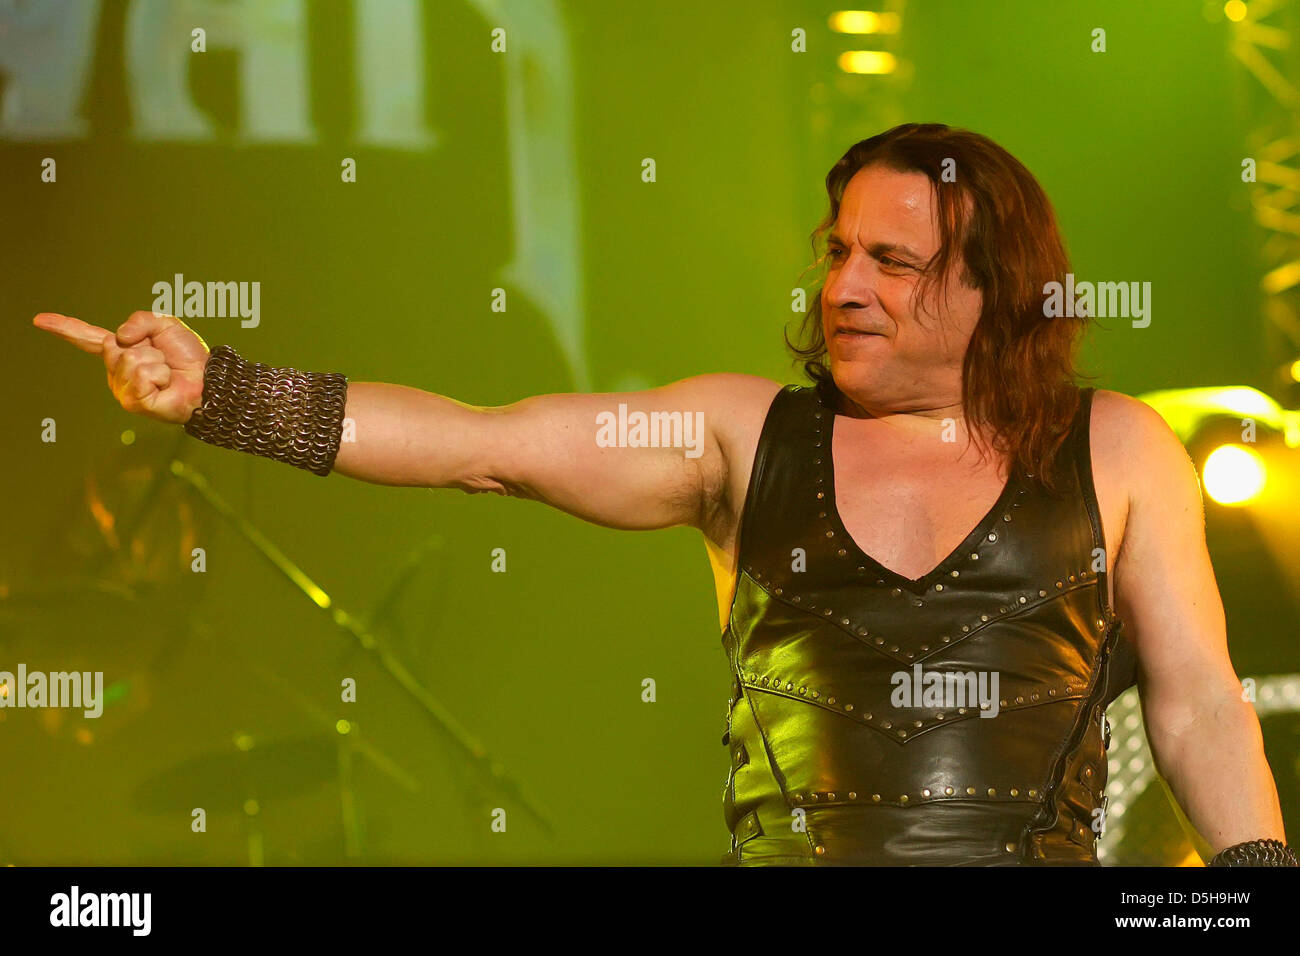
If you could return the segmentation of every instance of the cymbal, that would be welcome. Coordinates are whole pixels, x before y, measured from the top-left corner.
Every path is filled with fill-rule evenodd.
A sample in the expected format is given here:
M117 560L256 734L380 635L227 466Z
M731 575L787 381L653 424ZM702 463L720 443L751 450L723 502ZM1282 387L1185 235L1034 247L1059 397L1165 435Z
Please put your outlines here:
M243 812L245 802L251 798L261 801L303 793L324 785L338 775L338 737L333 735L313 735L308 737L276 741L242 750L234 746L201 754L147 778L132 794L131 806L136 811L149 814L172 814L202 808L211 813Z

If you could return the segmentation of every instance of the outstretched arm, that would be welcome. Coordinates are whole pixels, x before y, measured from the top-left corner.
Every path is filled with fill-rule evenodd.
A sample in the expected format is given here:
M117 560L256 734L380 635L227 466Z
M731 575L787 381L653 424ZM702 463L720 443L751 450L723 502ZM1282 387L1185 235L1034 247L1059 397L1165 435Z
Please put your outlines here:
M710 508L719 501L726 481L726 462L715 420L725 411L725 376L702 376L635 393L557 394L534 396L502 407L478 407L405 386L377 383L350 384L346 415L355 422L356 440L342 445L334 468L349 477L383 484L457 488L469 492L491 492L536 500L598 524L622 529L649 529L683 525L702 528L708 523ZM682 422L683 447L607 447L597 440L602 418L617 418L622 404L628 415L657 413ZM684 447L687 436L693 447Z
M534 499L597 524L624 529L649 529L685 525L700 528L714 541L726 545L737 514L757 429L777 384L753 376L702 375L655 389L629 393L542 395L499 407L477 407L407 386L379 383L349 383L344 418L350 419L356 438L340 444L333 469L350 477L379 484L487 491ZM200 338L178 319L149 312L136 312L115 333L67 316L42 312L34 324L103 359L114 396L125 409L165 422L184 424L203 401L203 371L210 352ZM618 419L621 404L627 417L657 414L680 444L660 447L610 447L597 439L603 415ZM731 461L743 464L744 475L732 474Z

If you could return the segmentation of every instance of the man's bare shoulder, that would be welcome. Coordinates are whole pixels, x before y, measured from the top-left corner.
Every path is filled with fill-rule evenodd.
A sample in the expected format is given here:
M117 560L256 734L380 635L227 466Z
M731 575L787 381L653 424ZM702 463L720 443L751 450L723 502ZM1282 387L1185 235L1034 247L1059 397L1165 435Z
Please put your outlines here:
M783 386L775 381L761 376L738 373L707 373L683 379L672 385L684 394L694 394L711 404L732 405L739 409L752 404L762 404L764 413L772 398Z
M726 453L752 439L755 444L774 397L784 387L779 383L761 376L736 373L710 373L684 379L671 385L679 402L685 402L691 409L705 412L705 427L715 436Z
M1181 442L1165 420L1154 408L1137 398L1114 391L1099 389L1094 394L1091 434L1093 441L1111 449L1140 456L1143 461L1158 461L1165 458L1186 459L1187 455Z
M704 413L705 428L715 441L719 457L714 468L708 469L704 477L704 516L702 528L709 538L725 550L734 540L735 529L764 422L775 397L783 387L780 383L760 376L734 373L710 373L682 380L673 385L679 404Z
M1094 395L1090 434L1095 466L1124 488L1130 497L1144 490L1156 493L1172 484L1179 486L1197 482L1195 469L1183 444L1161 415L1152 407L1139 399L1118 392L1098 389Z

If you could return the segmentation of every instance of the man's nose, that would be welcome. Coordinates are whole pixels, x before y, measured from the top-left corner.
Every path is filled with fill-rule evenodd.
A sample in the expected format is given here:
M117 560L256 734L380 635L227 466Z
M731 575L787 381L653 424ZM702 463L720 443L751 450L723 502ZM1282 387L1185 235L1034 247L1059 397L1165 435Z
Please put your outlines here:
M854 256L830 277L825 289L828 304L836 308L864 307L874 301L878 276L869 258L862 256Z

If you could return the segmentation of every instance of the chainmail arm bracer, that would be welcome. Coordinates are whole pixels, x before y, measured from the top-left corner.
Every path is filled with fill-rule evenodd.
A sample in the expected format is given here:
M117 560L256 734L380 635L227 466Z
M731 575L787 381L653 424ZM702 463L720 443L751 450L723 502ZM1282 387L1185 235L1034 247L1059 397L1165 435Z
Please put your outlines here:
M1260 839L1241 843L1228 847L1216 855L1209 865L1214 867L1245 866L1293 867L1298 866L1296 856L1290 847L1275 839Z
M221 345L212 350L206 364L201 404L184 426L187 433L207 443L281 461L324 477L331 471L341 442L348 381L342 373L313 373L245 361L231 346Z

